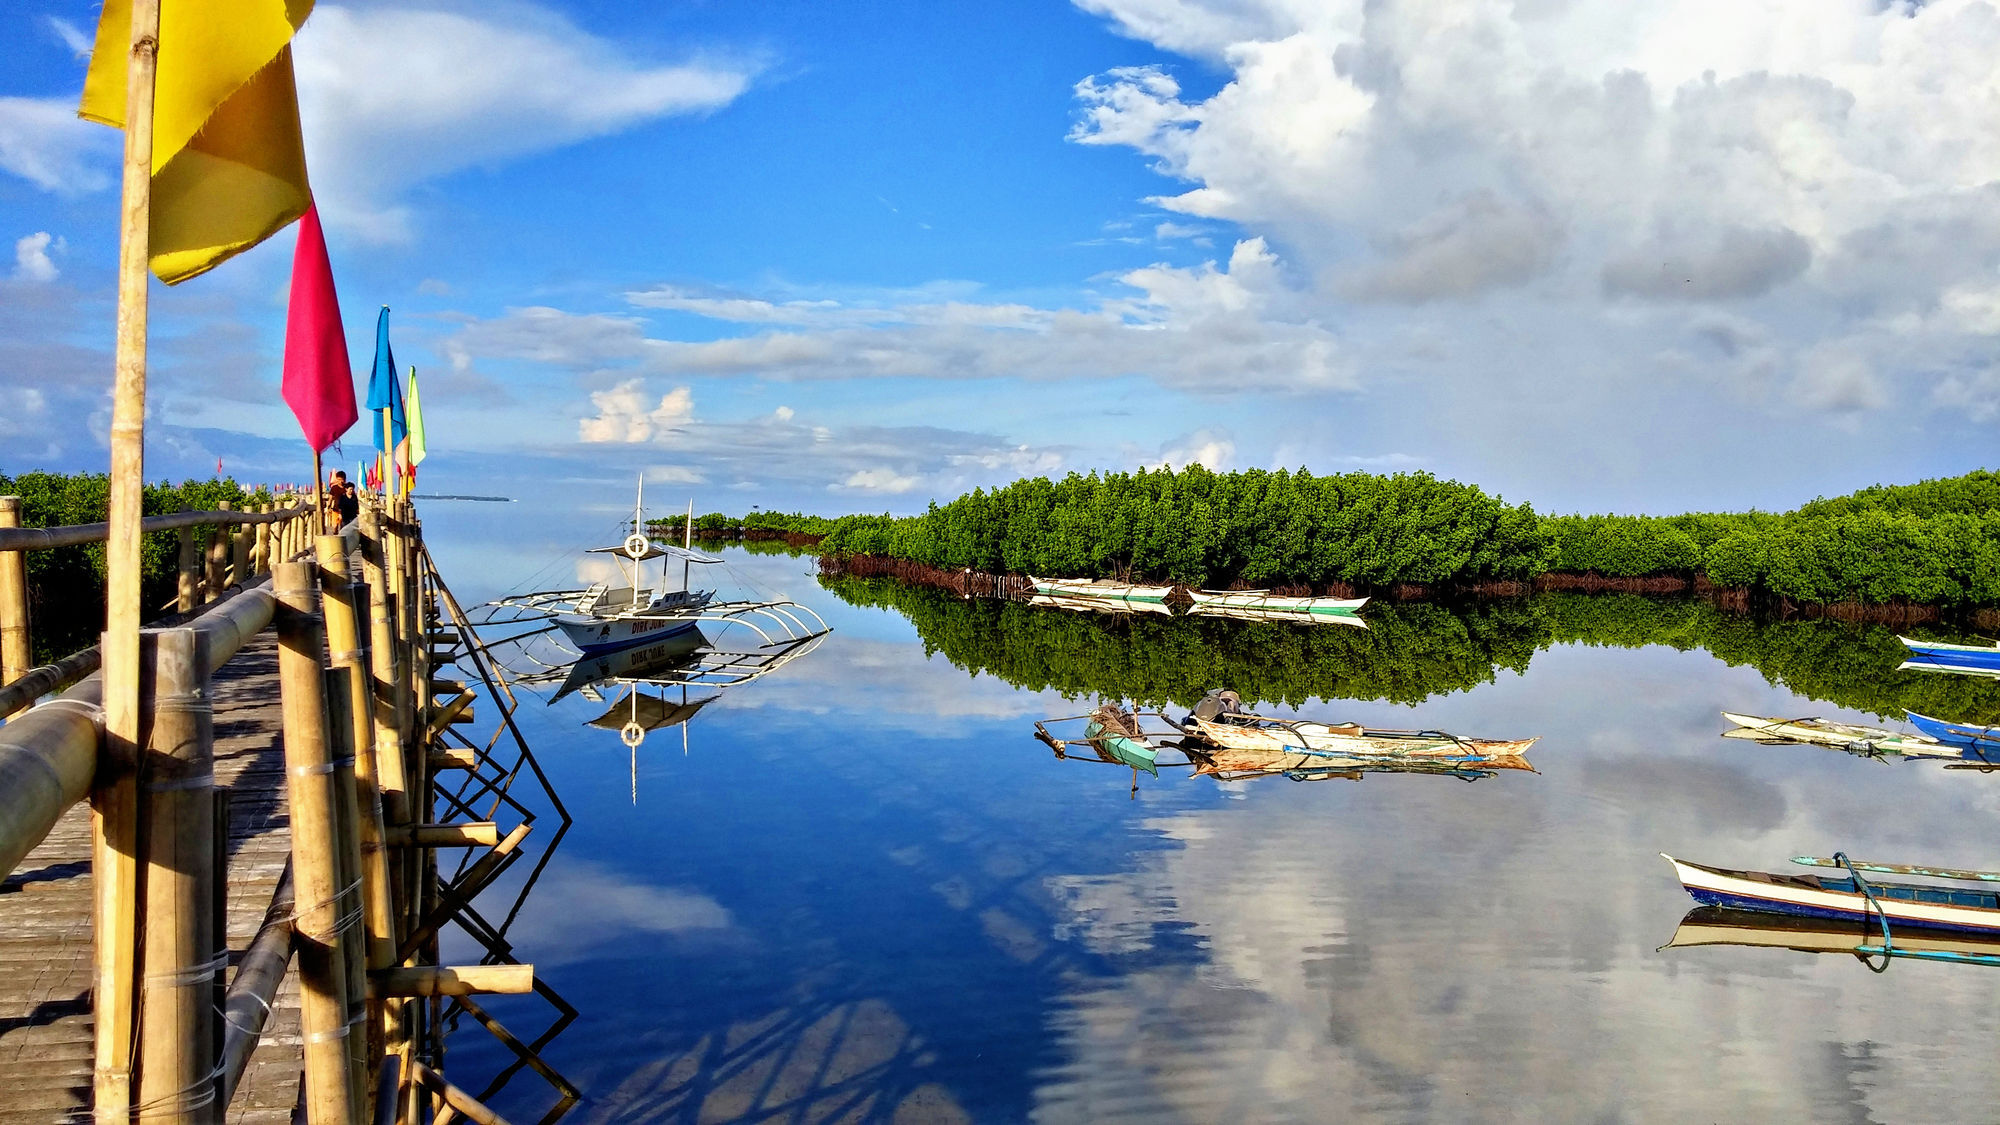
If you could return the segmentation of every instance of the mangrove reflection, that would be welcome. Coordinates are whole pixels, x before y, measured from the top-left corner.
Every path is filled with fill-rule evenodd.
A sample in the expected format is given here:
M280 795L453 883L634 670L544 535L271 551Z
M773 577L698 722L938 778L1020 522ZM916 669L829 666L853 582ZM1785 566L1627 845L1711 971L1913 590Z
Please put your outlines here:
M1024 689L1131 700L1140 706L1193 706L1209 689L1227 685L1249 703L1298 707L1321 697L1411 704L1492 682L1501 670L1523 673L1537 652L1563 643L1622 648L1662 645L1684 651L1701 649L1728 665L1753 667L1771 684L1810 698L1901 722L1907 710L1979 723L2000 722L2000 682L1896 670L1906 653L1893 628L1825 619L1773 621L1722 611L1705 599L1556 593L1458 604L1373 602L1367 609L1367 630L1200 617L1055 612L1024 603L974 598L888 579L827 578L821 584L848 604L892 608L911 620L926 650L967 671L988 673Z

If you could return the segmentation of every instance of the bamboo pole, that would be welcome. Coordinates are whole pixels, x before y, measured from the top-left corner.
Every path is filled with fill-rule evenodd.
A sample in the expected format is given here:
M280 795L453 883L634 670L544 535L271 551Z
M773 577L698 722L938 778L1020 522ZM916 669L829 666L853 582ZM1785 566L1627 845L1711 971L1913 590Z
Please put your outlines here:
M309 1125L356 1125L348 1049L346 965L340 947L341 924L353 898L338 882L337 837L332 753L327 736L327 716L320 662L323 634L312 580L314 567L286 561L274 569L274 588L283 608L278 617L281 687L296 893L305 904L297 913L296 946L300 967L305 1076L302 1093Z
M219 525L210 529L207 544L203 599L205 604L219 599L227 585L227 568L230 550L228 525ZM217 508L226 511L230 509L230 501L220 501Z
M101 1125L125 1125L130 1117L137 917L137 815L136 774L139 727L141 584L148 275L154 86L159 32L159 0L131 0L120 227L120 250L113 409L111 418L105 638L102 645L106 745L93 802L94 1114Z
M250 560L253 538L252 526L246 523L236 525L231 535L231 559L229 580L232 585L247 585L252 574Z
M188 613L194 608L197 592L196 588L197 556L194 544L193 530L190 526L177 529L178 550L176 610L181 613Z
M227 1107L271 1014L271 1004L292 960L295 897L293 871L289 859L261 926L241 958L222 1005L223 1039L220 1064L219 1099Z
M441 1074L419 1061L412 1060L410 1066L415 1082L432 1089L454 1112L464 1116L479 1125L508 1125L505 1119L461 1089L448 1082Z
M148 718L146 747L140 774L140 818L144 834L143 903L143 979L140 996L136 1110L138 1117L195 1124L221 1121L214 1078L217 1055L214 991L223 962L216 953L223 945L215 929L216 910L212 708L207 695L207 637L193 628L142 632L142 705Z
M90 713L100 699L101 681L92 677L64 694L67 705L42 706L0 725L0 878L4 878L50 831L65 811L90 792L101 734Z
M271 529L269 524L260 522L254 526L255 537L252 552L252 564L254 573L260 575L269 572L271 564ZM260 505L260 512L270 510L271 504Z
M406 757L394 708L394 686L399 679L386 565L386 548L378 504L372 497L364 506L360 518L360 538L364 580L369 600L370 655L375 746L378 762L385 824L404 824L410 821L407 793L408 782Z
M491 964L493 965L427 966L393 968L370 974L369 991L372 997L435 997L486 993L501 994L521 994L532 992L534 987L534 967L528 964Z
M389 828L386 833L386 842L389 847L444 848L475 846L493 847L500 841L497 823L489 821L474 822L419 824Z
M330 732L338 744L336 777L337 807L343 830L343 859L353 865L348 879L359 878L364 926L343 936L348 954L351 1019L364 1018L368 1034L354 1037L349 1044L357 1053L355 1106L367 1105L369 1071L382 1046L383 1026L381 1004L368 1002L364 987L366 970L389 967L394 950L393 926L367 684L343 538L337 534L317 536L316 543L323 612L331 664L328 677Z
M18 551L0 551L0 684L11 683L26 673L33 664L24 556ZM0 496L0 528L19 527L21 500L19 496Z

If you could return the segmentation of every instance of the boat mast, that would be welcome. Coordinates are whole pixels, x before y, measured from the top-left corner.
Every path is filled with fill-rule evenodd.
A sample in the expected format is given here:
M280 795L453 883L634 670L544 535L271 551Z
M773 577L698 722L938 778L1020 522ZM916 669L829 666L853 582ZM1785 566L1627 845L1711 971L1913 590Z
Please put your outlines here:
M691 496L688 503L687 516L684 526L684 550L691 551L692 524L694 503ZM683 580L682 591L689 590L689 584L691 561L684 555L683 562ZM663 577L665 567L663 562Z

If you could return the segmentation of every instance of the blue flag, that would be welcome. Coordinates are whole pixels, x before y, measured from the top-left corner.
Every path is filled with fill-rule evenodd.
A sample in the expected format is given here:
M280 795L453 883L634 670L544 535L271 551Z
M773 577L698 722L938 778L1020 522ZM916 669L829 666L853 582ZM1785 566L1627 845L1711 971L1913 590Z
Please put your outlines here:
M388 334L389 308L385 305L379 313L376 350L365 406L372 412L389 411L391 434L389 443L385 446L382 419L378 412L371 420L373 443L378 450L385 451L403 441L407 432L404 404Z

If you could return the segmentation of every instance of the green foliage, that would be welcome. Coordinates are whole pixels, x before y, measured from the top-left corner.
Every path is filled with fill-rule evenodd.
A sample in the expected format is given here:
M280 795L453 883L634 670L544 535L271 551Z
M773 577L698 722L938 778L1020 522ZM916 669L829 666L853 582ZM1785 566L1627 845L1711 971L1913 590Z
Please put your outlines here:
M1052 690L1071 698L1111 697L1153 706L1189 707L1209 688L1230 687L1252 702L1302 706L1319 699L1377 700L1411 704L1489 683L1501 669L1522 672L1538 652L1561 643L1626 648L1660 644L1684 651L1702 649L1729 665L1754 667L1773 687L1899 722L1906 709L1981 724L2000 723L2000 682L1971 677L1895 671L1905 652L1893 629L1827 620L1767 621L1719 610L1707 599L1552 593L1451 607L1430 603L1374 603L1365 612L1369 629L1137 614L1091 614L957 595L891 580L839 578L821 583L848 603L890 608L910 618L929 654L1030 690ZM1483 731L1481 735L1518 736L1534 731Z
M891 555L937 567L1056 576L1116 576L1208 586L1342 582L1369 588L1399 582L1441 584L1530 577L1548 567L1553 545L1530 507L1509 505L1474 488L1421 474L1315 476L1304 471L1213 473L1196 465L1185 469L1027 479L989 492L979 489L916 517L854 516L837 521L821 545L822 553Z
M25 556L30 594L30 617L37 661L54 659L93 644L103 624L105 554L102 542L79 546L29 552ZM48 527L105 522L108 517L109 479L107 474L60 474L32 472L14 476L0 475L0 493L22 498L21 524L28 527ZM143 493L143 514L151 516L186 510L211 510L224 500L239 508L272 501L269 492L247 492L232 479L146 484ZM177 532L147 533L142 542L142 606L145 617L153 617L163 603L175 597L179 552ZM210 528L195 527L196 542L203 542Z

